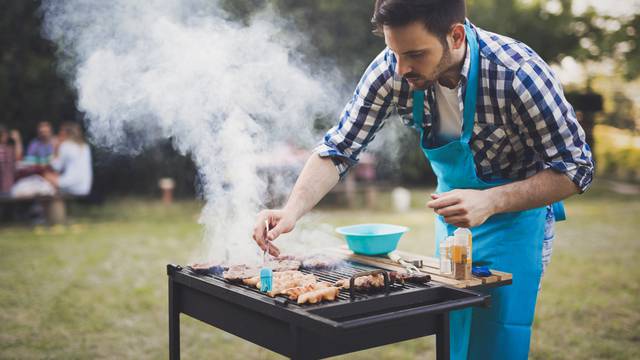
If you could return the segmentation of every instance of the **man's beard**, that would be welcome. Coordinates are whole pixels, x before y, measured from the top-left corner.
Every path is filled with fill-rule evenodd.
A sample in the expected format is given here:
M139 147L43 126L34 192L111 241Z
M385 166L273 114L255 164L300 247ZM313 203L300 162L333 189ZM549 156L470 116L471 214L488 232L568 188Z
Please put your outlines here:
M411 89L424 90L434 85L443 74L451 70L453 66L451 58L451 53L447 46L444 50L442 57L433 72L433 75L428 78L418 73L413 72L409 73L404 76L405 79L414 79L418 81L423 80L424 82L416 85L409 83Z

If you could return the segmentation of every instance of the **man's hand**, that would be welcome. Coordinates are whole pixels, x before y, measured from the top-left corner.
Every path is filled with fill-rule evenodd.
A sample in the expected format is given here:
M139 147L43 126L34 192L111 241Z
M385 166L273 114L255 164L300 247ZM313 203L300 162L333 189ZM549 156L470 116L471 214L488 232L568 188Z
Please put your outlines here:
M457 189L444 193L431 195L432 200L427 202L427 206L433 209L436 214L443 216L445 222L458 227L471 228L482 224L491 216L495 213L495 208L489 192L482 190Z
M253 238L261 249L264 250L267 246L267 241L271 242L274 240L283 233L287 233L293 230L296 222L296 217L293 212L283 209L281 210L264 210L259 213L257 217L257 221L254 227ZM269 253L274 256L278 256L280 253L279 249L272 243L270 243L268 247ZM268 221L270 231L267 232L265 222Z

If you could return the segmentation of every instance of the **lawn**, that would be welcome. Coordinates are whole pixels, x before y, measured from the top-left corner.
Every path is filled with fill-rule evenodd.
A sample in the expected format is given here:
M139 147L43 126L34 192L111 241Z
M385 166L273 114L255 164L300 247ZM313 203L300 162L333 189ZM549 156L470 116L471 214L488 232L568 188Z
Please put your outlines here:
M181 202L167 208L153 201L127 199L110 201L105 207L74 207L72 211L74 225L65 228L39 229L3 225L0 232L0 358L40 359L44 358L67 359L107 358L112 359L159 359L168 357L166 264L170 262L183 264L193 258L201 242L201 228L197 223L200 206L197 202ZM558 225L554 254L539 299L532 342L531 359L640 359L640 240L640 195L619 195L608 190L606 184L597 184L587 194L571 199L567 205L569 220ZM404 214L389 213L384 205L370 211L349 211L324 207L309 217L305 226L310 229L316 224L341 225L351 223L380 221L409 225L412 229L401 242L402 249L431 254L433 247L433 225L431 216L419 207L429 190L414 190L414 210ZM282 357L185 316L182 320L182 354L184 359L277 359ZM434 357L433 336L348 355L340 359L397 359L414 358L429 359ZM381 194L381 204L387 203L388 194Z

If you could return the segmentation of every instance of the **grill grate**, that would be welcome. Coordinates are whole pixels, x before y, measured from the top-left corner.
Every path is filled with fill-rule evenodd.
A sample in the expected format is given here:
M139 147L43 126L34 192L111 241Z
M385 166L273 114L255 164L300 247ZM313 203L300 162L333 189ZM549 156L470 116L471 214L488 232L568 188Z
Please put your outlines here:
M328 282L332 284L341 279L348 279L355 274L366 271L377 270L378 268L350 261L344 261L336 267L329 269L307 269L301 268L300 271L307 274L314 274L319 280ZM338 296L338 300L329 302L323 302L316 304L309 304L299 305L294 301L289 303L289 305L298 306L308 308L330 303L335 304L339 302L350 302L349 291L341 290ZM431 287L427 284L420 284L408 283L402 284L394 283L389 286L389 293L400 292L405 290ZM382 290L370 292L354 291L354 301L366 299L372 295L384 293ZM233 285L246 289L270 299L272 298L259 291L257 288L234 282ZM224 279L221 275L199 275L193 272L194 275L205 278L210 277L230 283ZM287 298L283 294L276 297Z

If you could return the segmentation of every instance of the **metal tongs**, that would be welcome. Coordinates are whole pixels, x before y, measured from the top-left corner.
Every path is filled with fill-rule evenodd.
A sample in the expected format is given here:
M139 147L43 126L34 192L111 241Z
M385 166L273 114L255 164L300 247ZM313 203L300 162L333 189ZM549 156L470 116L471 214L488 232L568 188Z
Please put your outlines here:
M269 252L270 242L267 238L270 226L269 225L269 219L265 220L265 235L266 245L263 252L262 263L263 261L263 267L266 262L266 254Z
M421 273L418 267L422 267L422 260L416 260L409 262L403 259L401 255L400 256L396 250L391 252L386 255L390 258L389 259L403 266L409 274L414 274Z

